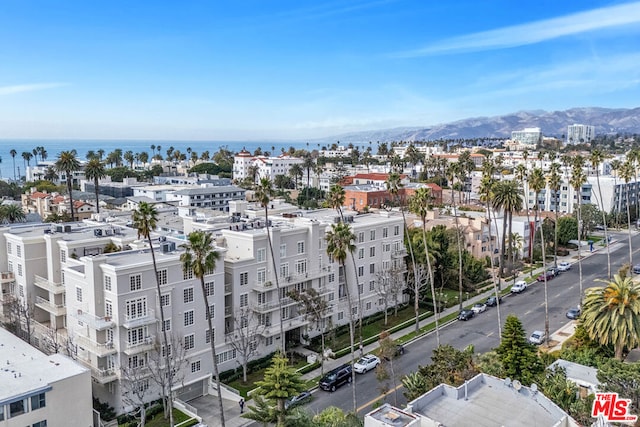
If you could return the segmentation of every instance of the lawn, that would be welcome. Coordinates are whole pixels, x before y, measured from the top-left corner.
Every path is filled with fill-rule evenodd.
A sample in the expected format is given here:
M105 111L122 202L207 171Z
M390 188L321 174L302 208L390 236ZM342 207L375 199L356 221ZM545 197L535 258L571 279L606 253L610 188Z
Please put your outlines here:
M169 420L164 418L162 410L155 417L151 418L147 417L145 425L147 427L169 427ZM176 425L187 420L191 419L191 417L177 409L173 408L174 424ZM194 425L198 423L197 420L193 419L193 423L185 423L180 427L186 427Z

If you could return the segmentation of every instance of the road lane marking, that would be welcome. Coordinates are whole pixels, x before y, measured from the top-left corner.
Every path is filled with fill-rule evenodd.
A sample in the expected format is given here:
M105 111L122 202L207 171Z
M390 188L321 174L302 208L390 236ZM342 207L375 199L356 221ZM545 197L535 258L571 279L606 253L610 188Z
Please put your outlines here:
M371 400L363 405L359 407L358 407L356 412L359 412L371 405L382 398L384 399L386 396L394 392L403 387L403 385L401 384L392 389L380 396Z

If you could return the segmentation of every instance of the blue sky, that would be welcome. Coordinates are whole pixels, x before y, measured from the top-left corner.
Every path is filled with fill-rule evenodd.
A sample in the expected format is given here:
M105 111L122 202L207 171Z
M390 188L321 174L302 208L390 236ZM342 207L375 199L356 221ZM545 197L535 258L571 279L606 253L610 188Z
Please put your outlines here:
M475 116L491 116L523 110L556 110L587 106L630 108L640 105L640 2L576 0L512 1L339 0L149 1L60 1L2 0L0 18L0 138L112 138L242 140L298 140L332 136L347 132L406 126L426 126Z

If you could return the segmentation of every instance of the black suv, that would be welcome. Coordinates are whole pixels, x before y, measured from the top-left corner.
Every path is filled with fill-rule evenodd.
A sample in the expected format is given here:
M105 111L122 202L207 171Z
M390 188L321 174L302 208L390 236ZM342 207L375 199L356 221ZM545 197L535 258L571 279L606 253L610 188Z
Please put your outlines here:
M497 300L495 296L491 296L489 297L488 297L485 303L488 307L492 307L497 305L498 302L502 303L502 297L500 296Z
M335 391L337 388L346 383L351 383L352 379L352 365L345 364L328 372L319 382L319 387L326 391Z

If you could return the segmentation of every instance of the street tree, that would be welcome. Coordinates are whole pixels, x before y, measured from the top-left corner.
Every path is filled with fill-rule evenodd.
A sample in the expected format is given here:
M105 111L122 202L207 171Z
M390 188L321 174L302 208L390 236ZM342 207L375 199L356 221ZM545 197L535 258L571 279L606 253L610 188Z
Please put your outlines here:
M520 381L524 384L530 384L535 380L535 376L544 369L536 353L535 347L527 341L524 329L520 320L515 315L509 315L506 319L502 332L501 342L496 351L500 358L505 374L512 379L516 379Z
M255 311L248 307L240 307L235 310L233 317L233 330L227 335L230 346L235 349L238 356L238 361L242 367L243 375L243 382L247 383L247 372L248 364L252 357L258 353L258 345L261 338L261 334L267 326L260 324L259 320Z
M308 322L310 327L320 331L321 339L321 376L324 376L325 342L325 334L327 329L331 329L331 317L327 315L330 313L331 307L328 301L314 288L306 288L302 291L294 290L289 294L292 299L298 302L300 311Z

